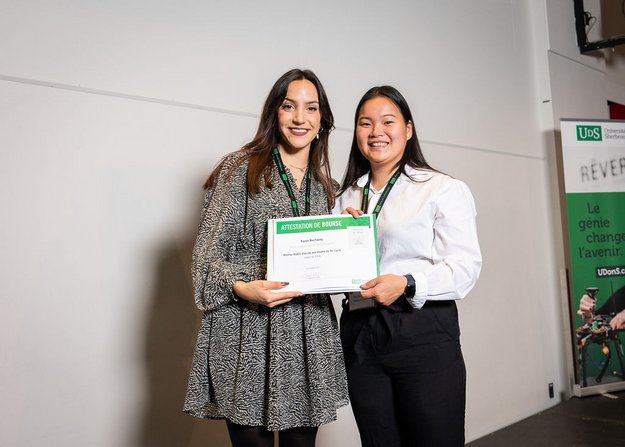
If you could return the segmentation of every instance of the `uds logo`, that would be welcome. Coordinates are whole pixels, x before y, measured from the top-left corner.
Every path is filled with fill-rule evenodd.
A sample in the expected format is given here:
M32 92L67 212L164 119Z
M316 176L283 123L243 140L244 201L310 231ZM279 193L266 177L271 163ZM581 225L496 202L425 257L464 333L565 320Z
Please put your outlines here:
M577 141L602 141L602 132L601 126L580 125L576 126L577 134Z

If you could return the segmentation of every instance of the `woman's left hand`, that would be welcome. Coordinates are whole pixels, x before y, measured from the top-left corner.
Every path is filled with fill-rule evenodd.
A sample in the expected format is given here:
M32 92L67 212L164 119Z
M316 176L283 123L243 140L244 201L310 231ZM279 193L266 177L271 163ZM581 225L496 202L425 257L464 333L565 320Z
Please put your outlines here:
M343 210L341 214L349 214L356 219L364 214L364 213L362 210L353 208L352 207L348 207L344 210Z
M391 274L386 274L373 279L364 284L361 285L361 295L365 298L371 298L382 305L388 306L398 299L399 297L403 295L407 284L407 279L403 276Z

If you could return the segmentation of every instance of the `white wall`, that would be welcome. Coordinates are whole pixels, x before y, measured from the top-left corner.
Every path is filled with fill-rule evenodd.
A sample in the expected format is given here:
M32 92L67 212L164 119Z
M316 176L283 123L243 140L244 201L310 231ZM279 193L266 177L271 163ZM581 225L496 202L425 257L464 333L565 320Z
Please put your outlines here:
M341 178L351 137L353 108L365 89L384 82L399 88L411 103L426 154L433 165L468 182L476 197L484 266L481 282L459 308L468 373L467 440L472 440L557 403L569 390L566 331L559 288L561 237L552 179L553 119L551 92L564 102L569 86L548 76L558 62L566 73L566 59L546 50L550 41L569 32L570 22L548 32L544 2L477 0L407 0L388 3L361 1L295 3L283 1L72 1L0 0L0 206L4 215L0 248L1 284L0 447L88 445L94 447L229 446L223 422L196 420L180 413L199 315L193 306L189 274L190 252L199 213L202 181L219 157L248 141L255 131L261 104L274 80L290 67L311 67L323 81L335 113L337 128L332 138L334 176ZM341 410L338 421L321 428L318 446L359 446L359 441L350 408ZM579 83L602 68L580 69ZM555 383L557 398L547 398L547 383ZM559 13L572 18L572 10Z

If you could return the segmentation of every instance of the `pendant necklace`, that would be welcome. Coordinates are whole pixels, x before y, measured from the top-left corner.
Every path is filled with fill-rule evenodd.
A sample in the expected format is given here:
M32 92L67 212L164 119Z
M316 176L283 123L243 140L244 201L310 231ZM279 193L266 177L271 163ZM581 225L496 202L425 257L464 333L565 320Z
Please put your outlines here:
M273 150L273 157L278 169L280 177L288 193L293 214L296 217L300 216L300 213L296 198L291 185L288 179L288 177L284 168L284 164L281 158L278 148L276 146ZM307 169L305 175L306 184L305 187L305 203L304 216L308 216L310 211L311 176L310 169Z

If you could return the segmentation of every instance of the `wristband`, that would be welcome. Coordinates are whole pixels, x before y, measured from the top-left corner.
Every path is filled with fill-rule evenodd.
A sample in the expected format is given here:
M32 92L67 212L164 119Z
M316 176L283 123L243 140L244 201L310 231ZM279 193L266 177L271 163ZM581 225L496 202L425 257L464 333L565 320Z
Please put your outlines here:
M407 274L403 276L407 279L407 284L405 288L404 295L407 298L412 298L415 296L416 292L416 286L414 277L410 274Z

